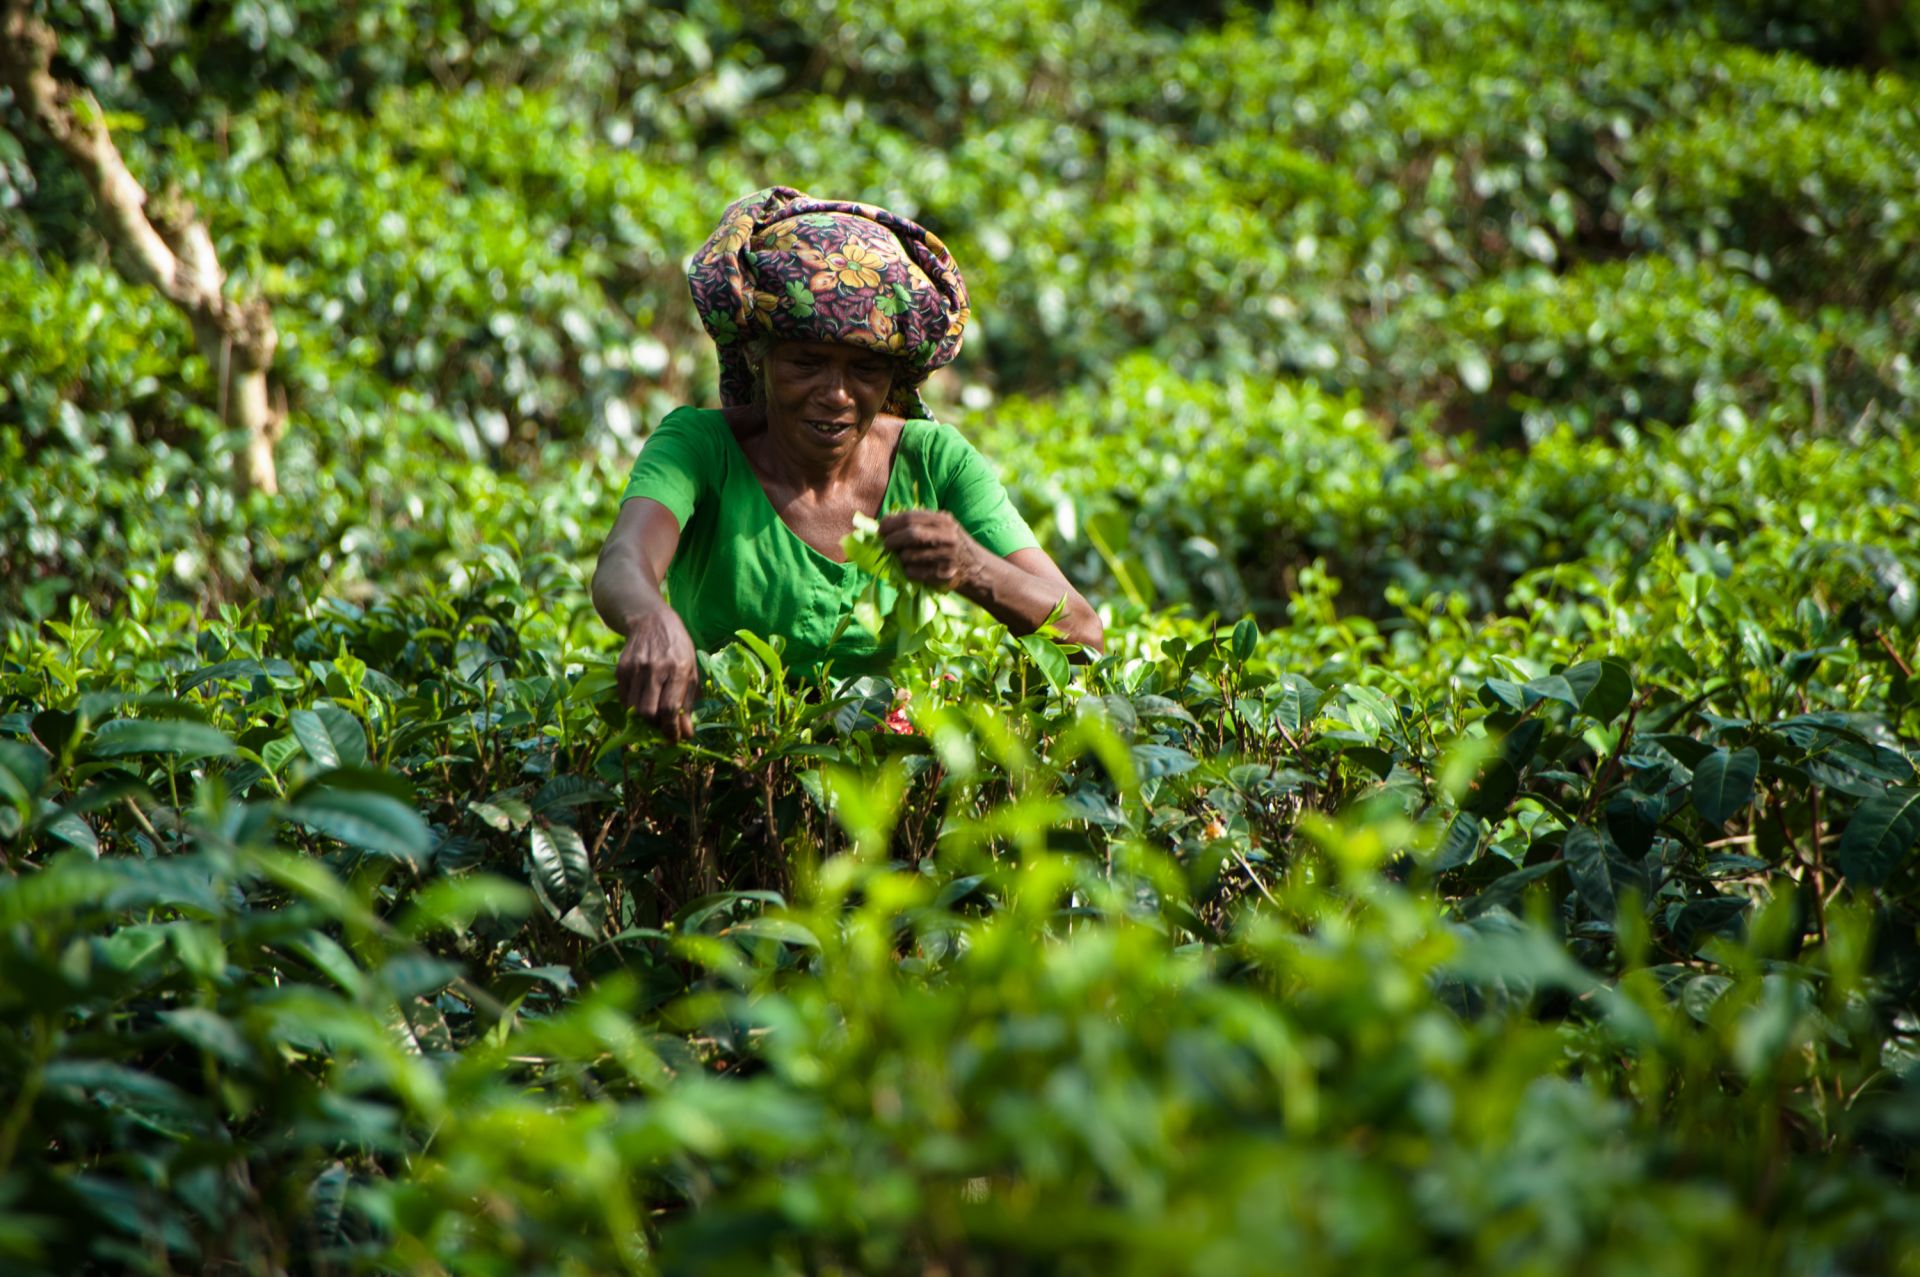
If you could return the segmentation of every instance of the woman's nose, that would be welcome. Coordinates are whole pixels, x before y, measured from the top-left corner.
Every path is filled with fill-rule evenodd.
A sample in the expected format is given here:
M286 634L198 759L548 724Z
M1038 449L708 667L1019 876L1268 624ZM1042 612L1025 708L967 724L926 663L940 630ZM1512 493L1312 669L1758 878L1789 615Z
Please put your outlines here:
M854 399L847 384L846 376L839 372L830 370L827 374L823 388L823 398L826 404L835 408L852 406Z

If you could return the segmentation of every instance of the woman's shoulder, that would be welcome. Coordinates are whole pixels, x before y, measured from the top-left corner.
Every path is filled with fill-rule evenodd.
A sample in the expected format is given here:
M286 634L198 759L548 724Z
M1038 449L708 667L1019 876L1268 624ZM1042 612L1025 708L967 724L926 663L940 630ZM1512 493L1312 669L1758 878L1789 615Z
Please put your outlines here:
M928 466L936 470L960 468L976 463L982 457L978 450L962 431L950 424L933 418L909 418L902 425L902 449L922 458Z
M935 453L944 452L957 444L965 445L966 441L963 435L953 426L933 418L906 418L901 423L901 437L903 445L924 452Z
M726 423L727 410L700 407L696 405L684 404L671 409L663 416L655 427L655 433L666 430L684 433L697 433L711 430Z
M742 437L733 422L731 410L682 405L667 412L641 442L642 455L649 448L661 448L705 454L720 451L727 436Z

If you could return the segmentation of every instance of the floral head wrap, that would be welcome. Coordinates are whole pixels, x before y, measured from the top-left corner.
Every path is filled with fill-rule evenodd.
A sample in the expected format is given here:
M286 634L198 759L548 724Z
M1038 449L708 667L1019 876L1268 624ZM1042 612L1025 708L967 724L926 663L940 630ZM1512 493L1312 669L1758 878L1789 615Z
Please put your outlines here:
M917 389L931 372L953 360L960 348L969 312L966 284L942 241L917 223L874 205L813 199L792 188L776 186L750 194L728 206L717 228L689 264L689 284L695 308L719 350L721 400L727 407L750 401L754 387L746 350L753 336L853 344L894 356L902 368L885 408L906 418L928 416Z

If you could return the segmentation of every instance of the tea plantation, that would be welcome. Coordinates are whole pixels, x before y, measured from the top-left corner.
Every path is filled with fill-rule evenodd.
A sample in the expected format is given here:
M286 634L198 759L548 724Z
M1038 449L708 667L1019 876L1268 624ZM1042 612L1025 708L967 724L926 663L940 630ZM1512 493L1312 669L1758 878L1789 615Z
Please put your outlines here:
M243 482L244 443L192 327L110 249L87 184L7 88L0 107L0 1272L270 1274L1920 1274L1920 86L1920 19L1911 5L1759 0L1350 0L1177 6L1156 0L379 0L5 0L58 35L54 71L90 93L134 176L205 222L233 293L271 307L278 493ZM715 360L687 299L683 267L728 200L772 182L890 205L940 232L969 278L976 325L929 397L995 463L1041 540L1107 619L1104 656L1009 633L957 603L909 633L888 677L793 677L773 636L707 653L693 743L676 746L622 708L587 582L643 436L673 405L715 401Z

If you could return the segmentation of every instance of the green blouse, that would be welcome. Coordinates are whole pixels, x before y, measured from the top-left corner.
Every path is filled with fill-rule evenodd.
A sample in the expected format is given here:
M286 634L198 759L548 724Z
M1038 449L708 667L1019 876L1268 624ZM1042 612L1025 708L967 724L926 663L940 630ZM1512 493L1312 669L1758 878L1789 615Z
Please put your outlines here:
M683 407L671 412L645 441L621 500L647 496L668 508L680 526L680 540L665 581L667 596L700 650L713 651L731 641L738 630L785 637L787 664L803 670L831 657L836 674L872 671L886 664L876 636L851 618L853 606L873 578L853 565L834 562L799 537L781 520L721 411ZM1038 543L981 454L955 428L930 420L906 420L878 515L915 507L948 510L988 551L1003 557ZM892 590L882 585L881 607L890 607ZM828 648L844 619L847 627Z

